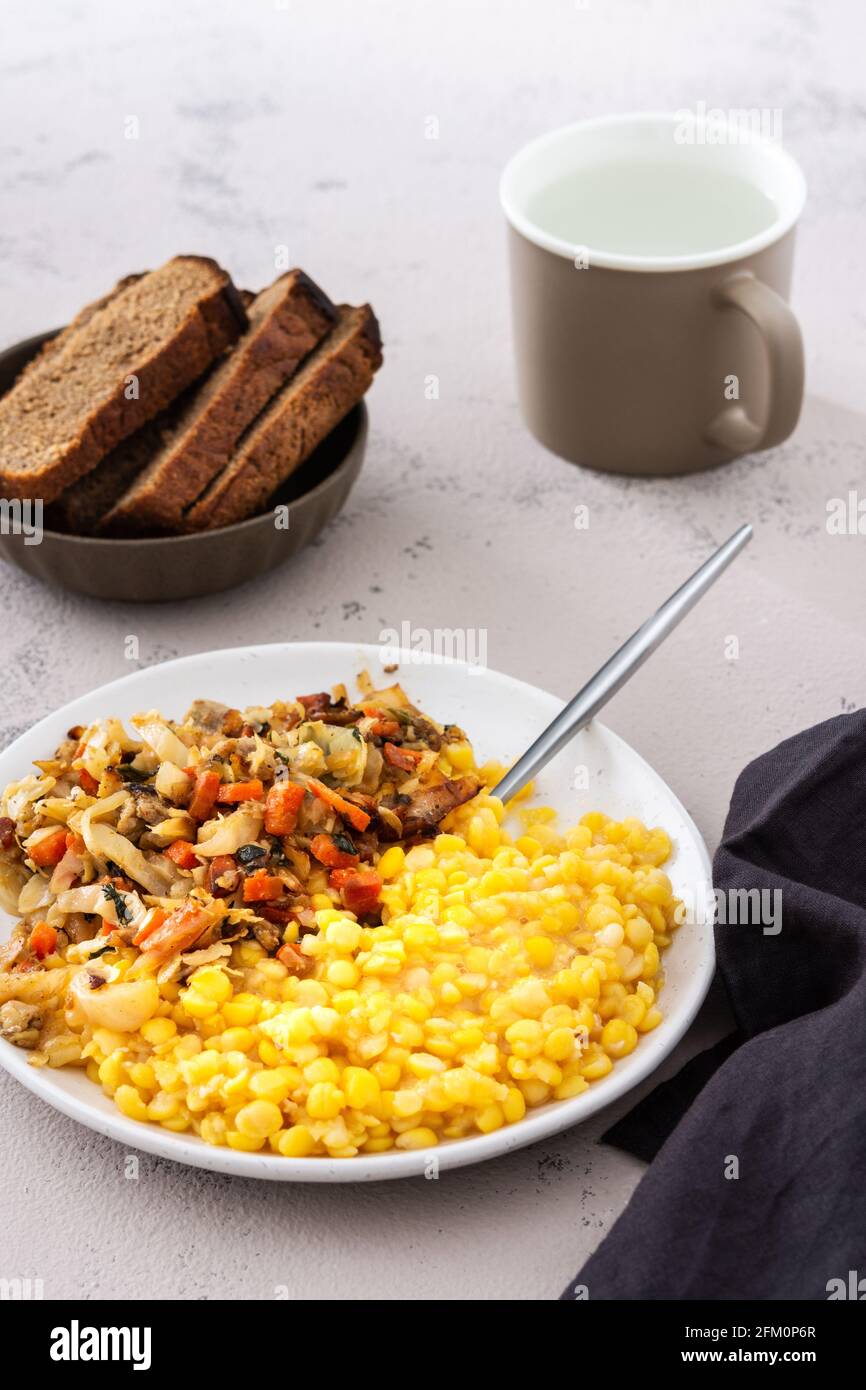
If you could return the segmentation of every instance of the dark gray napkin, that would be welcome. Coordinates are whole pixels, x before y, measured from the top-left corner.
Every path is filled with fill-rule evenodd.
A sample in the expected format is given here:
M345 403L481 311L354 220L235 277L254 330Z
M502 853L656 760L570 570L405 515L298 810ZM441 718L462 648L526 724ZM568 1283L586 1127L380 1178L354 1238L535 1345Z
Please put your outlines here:
M866 1279L866 710L832 719L788 740L746 767L736 783L713 878L739 920L715 928L718 965L739 1032L695 1059L608 1132L605 1139L652 1161L623 1215L561 1297L598 1299L828 1299ZM781 893L781 931L766 933L756 899L732 898L739 889Z

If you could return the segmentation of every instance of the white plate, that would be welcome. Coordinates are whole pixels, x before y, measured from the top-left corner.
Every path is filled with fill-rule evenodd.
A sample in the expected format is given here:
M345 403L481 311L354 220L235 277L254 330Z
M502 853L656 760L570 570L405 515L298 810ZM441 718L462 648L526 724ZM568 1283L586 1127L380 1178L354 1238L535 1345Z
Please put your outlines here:
M433 1150L385 1153L338 1160L241 1153L130 1120L79 1069L53 1070L29 1067L26 1052L0 1041L0 1064L38 1096L64 1114L128 1146L205 1169L249 1177L293 1181L362 1181L420 1175L434 1156L440 1169L465 1165L500 1155L577 1124L639 1084L670 1053L691 1023L706 994L715 964L710 925L684 924L665 957L665 982L661 1000L665 1020L605 1077L578 1096L529 1111L523 1120L487 1135L445 1142ZM344 680L351 692L356 674L366 667L377 683L381 675L381 648L347 643L302 643L239 648L195 655L141 670L79 698L36 725L0 755L0 787L30 771L32 759L49 756L71 726L109 715L124 717L155 707L174 719L180 717L195 697L209 697L241 708L330 687ZM710 860L701 836L679 801L653 769L619 737L597 721L562 752L537 780L536 801L555 806L567 825L591 808L665 827L675 843L675 854L667 867L675 890L704 902L711 889ZM402 653L399 674L382 680L400 679L413 701L439 721L459 723L473 741L479 761L492 757L512 762L563 706L558 698L505 675L456 662L428 660L417 653ZM0 929L4 939L12 923L6 918Z

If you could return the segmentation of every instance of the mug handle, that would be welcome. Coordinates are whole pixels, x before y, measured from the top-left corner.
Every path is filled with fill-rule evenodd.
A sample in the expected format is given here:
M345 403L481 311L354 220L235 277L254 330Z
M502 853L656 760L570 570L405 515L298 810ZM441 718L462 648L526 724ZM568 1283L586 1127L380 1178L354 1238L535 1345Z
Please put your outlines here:
M802 336L797 320L789 306L779 294L747 270L731 276L714 291L714 300L720 307L740 309L756 325L767 347L770 371L768 416L763 425L755 423L740 404L726 406L711 423L705 433L706 441L738 454L775 446L788 438L796 426L802 402L804 381L804 356Z

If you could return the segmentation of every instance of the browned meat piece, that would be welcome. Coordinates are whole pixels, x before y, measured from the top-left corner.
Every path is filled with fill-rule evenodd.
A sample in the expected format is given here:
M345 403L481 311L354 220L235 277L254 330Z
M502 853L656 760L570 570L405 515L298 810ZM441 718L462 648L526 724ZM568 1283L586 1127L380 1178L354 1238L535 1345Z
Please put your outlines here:
M379 849L378 836L373 832L369 830L363 832L352 831L352 839L361 862L372 862Z
M314 719L318 717L318 711L326 707L330 704L330 695L328 691L324 691L306 695L301 695L297 697L298 702L303 705L309 718Z
M429 748L437 751L441 748L443 740L438 730L424 717L412 710L404 731L404 737L410 734L417 740L426 744Z
M102 926L101 920L97 918L90 920L84 913L68 913L63 920L63 929L69 941L74 944L93 939Z
M222 719L221 724L221 732L229 738L234 738L239 736L244 725L243 719L239 710L232 708L227 710Z
M15 1000L11 1000L0 1006L0 1037L17 1046L24 1048L33 1048L38 1041L43 1022L43 1013L37 1006Z
M329 705L317 716L322 722L336 726L347 726L357 723L362 717L362 711L342 704Z
M137 843L146 826L153 826L176 814L176 808L170 805L151 787L132 783L128 786L129 796L121 811L116 827L118 832Z
M329 692L319 692L312 695L300 696L299 701L304 707L308 719L321 721L332 725L347 726L358 722L363 714L362 710L349 706L345 699L332 704Z
M478 793L480 785L476 778L469 777L449 779L438 785L422 789L412 795L406 803L396 805L394 809L402 821L405 836L429 834L450 811L469 800Z
M9 849L13 847L15 843L15 825L14 821L7 817L0 817L0 848L5 849Z
M203 699L196 699L191 705L184 717L183 723L191 724L208 732L215 733L223 730L223 721L229 710L227 706L215 701Z
M136 805L131 794L123 804L116 825L117 832L136 842L144 828L144 823L136 812Z
M260 945L272 955L280 947L282 940L281 930L276 926L263 920L253 923L252 931Z
M151 787L133 784L130 789L134 802L136 815L149 826L155 825L177 813L176 808L168 803Z

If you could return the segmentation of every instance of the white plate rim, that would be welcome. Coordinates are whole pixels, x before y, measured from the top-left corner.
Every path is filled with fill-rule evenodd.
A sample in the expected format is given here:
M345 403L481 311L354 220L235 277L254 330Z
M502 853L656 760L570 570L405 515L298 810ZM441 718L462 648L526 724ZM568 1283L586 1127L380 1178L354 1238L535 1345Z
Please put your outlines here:
M568 1129L615 1102L646 1079L665 1060L690 1027L708 991L716 963L711 931L704 936L704 954L675 1020L668 1019L642 1039L625 1074L616 1067L601 1082L571 1100L558 1101L528 1113L521 1121L488 1134L450 1141L427 1150L395 1151L344 1159L283 1157L271 1154L239 1152L126 1118L120 1111L103 1113L75 1096L46 1084L55 1073L28 1065L26 1052L0 1040L0 1065L34 1094L64 1115L109 1138L152 1155L213 1172L256 1179L299 1182L366 1182L418 1176L493 1159ZM383 649L375 644L324 640L250 645L199 652L158 664L159 673L170 673L230 654L237 659L322 648L376 663ZM70 725L81 720L80 707L95 701L104 715L113 712L103 699L157 668L148 665L76 697L30 727L0 753L0 769L15 758L16 750L59 722ZM643 772L672 803L692 837L709 889L713 885L710 856L700 831L674 792L643 756L610 728L596 719L593 726L642 766ZM551 720L566 703L538 686L486 667L481 678L549 702ZM467 666L456 659L388 647L389 658L400 662L401 672L421 664ZM3 785L10 779L0 770Z

